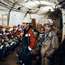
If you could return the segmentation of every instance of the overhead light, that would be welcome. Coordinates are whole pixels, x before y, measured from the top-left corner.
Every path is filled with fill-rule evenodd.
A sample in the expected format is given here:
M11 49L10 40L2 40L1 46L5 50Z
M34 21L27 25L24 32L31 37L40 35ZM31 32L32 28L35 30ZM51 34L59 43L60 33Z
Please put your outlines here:
M21 10L21 7L18 7L17 10Z

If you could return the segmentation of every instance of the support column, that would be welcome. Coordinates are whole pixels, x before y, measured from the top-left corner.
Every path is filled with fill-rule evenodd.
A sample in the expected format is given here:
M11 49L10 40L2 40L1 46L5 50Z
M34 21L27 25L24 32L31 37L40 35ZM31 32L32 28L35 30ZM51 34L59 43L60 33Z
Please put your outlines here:
M63 30L62 33L63 31L62 36L62 41L64 39L65 31L65 9L62 9L62 18L63 26Z

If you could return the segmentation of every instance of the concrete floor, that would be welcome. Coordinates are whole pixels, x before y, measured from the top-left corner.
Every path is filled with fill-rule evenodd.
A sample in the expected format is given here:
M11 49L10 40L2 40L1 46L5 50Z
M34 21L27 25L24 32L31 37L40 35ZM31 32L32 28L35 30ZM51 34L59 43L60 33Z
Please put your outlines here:
M11 53L8 57L7 56L4 60L0 61L0 65L17 65L16 62L16 52ZM39 61L38 64L36 64L36 60L33 60L32 63L32 65L39 65Z
M16 53L14 52L15 53L11 53L5 60L1 61L0 60L0 65L17 65L16 62Z
M62 44L61 44L57 50L53 53L51 58L50 61L51 62L54 64L52 65L65 65L65 43L64 43ZM4 59L6 60L0 61L0 65L17 65L16 62L16 51L12 53L7 57ZM32 65L37 65L38 65L38 61L37 64L36 63L36 59L35 61L34 59ZM53 64L49 64L51 65ZM39 63L39 65L40 65L40 64Z

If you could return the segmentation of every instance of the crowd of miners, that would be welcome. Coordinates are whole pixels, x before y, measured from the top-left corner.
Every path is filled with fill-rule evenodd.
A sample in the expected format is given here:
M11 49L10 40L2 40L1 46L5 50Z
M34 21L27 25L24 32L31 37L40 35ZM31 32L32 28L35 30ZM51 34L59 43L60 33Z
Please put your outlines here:
M32 63L35 65L40 65L40 64L44 65L48 65L50 62L49 58L50 58L53 53L59 46L58 38L57 34L57 30L53 24L53 23L52 19L45 19L45 21L43 25L41 24L39 25L38 23L36 27L37 28L33 27L35 25L32 25L32 23L26 20L22 21L22 25L15 26L11 27L6 27L0 26L0 59L4 58L9 55L9 54L15 50L17 50L16 53L17 51L16 55L17 59L17 64L22 65L32 65Z
M0 59L1 61L4 57L5 58L18 47L19 43L18 36L16 35L20 32L18 29L16 30L16 26L14 26L10 28L11 27L6 27L0 26ZM17 30L19 31L18 33ZM15 33L17 32L17 34ZM18 26L19 26L19 25L18 24Z

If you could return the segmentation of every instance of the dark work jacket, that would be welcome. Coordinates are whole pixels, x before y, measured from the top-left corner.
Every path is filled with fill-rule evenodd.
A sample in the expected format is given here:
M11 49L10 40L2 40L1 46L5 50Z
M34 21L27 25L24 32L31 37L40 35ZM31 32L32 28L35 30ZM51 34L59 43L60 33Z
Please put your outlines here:
M31 58L32 59L30 51L28 49L29 42L29 38L25 36L24 36L22 40L22 48L20 50L19 55L19 59L23 61L21 62L24 63L26 65L31 65L31 60L32 62Z

